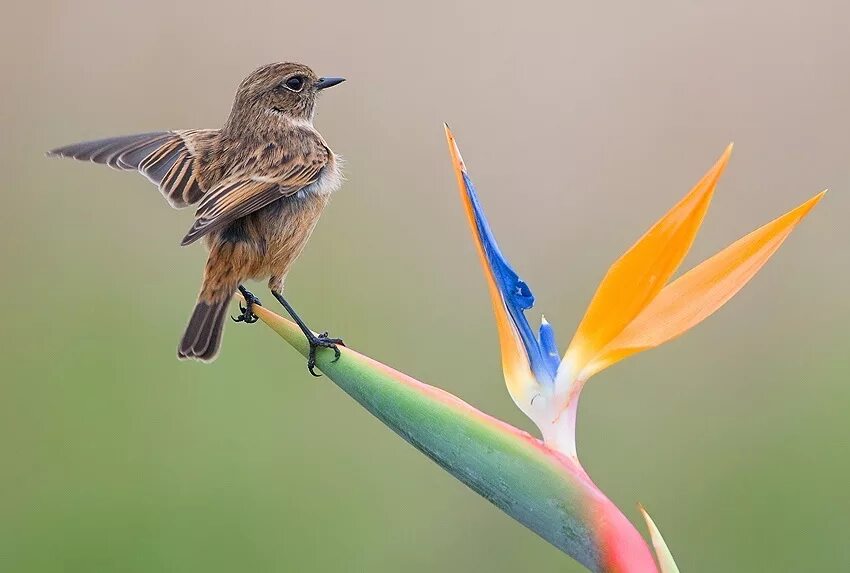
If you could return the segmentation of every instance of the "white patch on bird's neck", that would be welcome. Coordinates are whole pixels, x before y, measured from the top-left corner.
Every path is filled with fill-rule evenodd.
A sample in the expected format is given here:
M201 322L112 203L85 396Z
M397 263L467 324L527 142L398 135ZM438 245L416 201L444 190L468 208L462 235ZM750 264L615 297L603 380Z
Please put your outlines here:
M293 128L307 129L315 132L315 128L313 124L313 117L308 118L294 117L280 110L273 108L268 108L263 111L275 117L288 127Z
M301 191L305 193L315 193L321 195L329 195L338 190L341 186L344 180L341 168L341 158L335 155L332 155L329 162L323 169L318 179L313 183Z
M287 119L289 124L293 127L311 130L311 131L315 131L313 123L312 118L295 118L289 117Z

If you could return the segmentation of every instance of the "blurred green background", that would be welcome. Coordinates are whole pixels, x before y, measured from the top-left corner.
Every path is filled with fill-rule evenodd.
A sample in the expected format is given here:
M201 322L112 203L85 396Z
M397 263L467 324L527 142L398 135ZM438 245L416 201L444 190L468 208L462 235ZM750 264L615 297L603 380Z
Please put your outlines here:
M0 30L2 72L0 255L5 305L0 338L0 570L20 572L159 571L581 571L579 566L469 491L390 432L325 379L311 379L302 359L264 326L227 326L222 356L212 365L177 362L174 351L197 292L204 249L177 247L191 213L171 211L150 183L137 175L43 158L45 149L84 139L167 128L216 127L223 122L240 78L262 63L294 59L350 81L323 96L316 125L347 162L347 185L336 195L288 283L289 298L313 327L344 336L348 344L531 431L504 389L489 302L454 187L440 122L451 123L503 249L538 295L538 307L557 328L563 348L607 266L702 175L731 139L737 148L686 268L826 187L833 189L756 279L714 317L681 339L618 365L592 381L582 402L578 443L585 466L603 490L634 520L637 500L647 504L684 571L850 571L850 327L850 198L850 50L847 2L692 2L592 3L384 2L103 2L66 0L7 6Z

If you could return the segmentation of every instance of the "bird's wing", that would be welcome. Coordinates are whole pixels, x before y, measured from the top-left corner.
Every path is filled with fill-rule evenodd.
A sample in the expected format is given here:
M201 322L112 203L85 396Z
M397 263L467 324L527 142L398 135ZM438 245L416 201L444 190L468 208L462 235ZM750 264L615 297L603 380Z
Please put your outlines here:
M231 223L260 209L283 197L292 195L318 180L328 159L328 151L324 147L320 150L310 153L299 159L293 159L277 167L277 173L272 172L263 175L239 176L229 177L205 194L195 214L195 222L182 241L181 245L187 245L213 231L223 229Z
M137 170L158 186L163 195L174 208L182 208L199 201L204 193L198 177L199 163L196 156L197 144L204 139L215 135L218 130L185 130L156 132L116 137L68 145L49 151L48 155L70 158L102 164L121 170Z

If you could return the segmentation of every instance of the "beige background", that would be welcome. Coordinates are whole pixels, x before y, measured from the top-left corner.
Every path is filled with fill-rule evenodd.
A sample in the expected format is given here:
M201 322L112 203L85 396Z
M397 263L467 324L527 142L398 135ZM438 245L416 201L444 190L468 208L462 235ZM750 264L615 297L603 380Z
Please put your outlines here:
M197 291L203 249L176 247L191 216L171 211L143 177L45 158L42 152L57 145L111 134L221 125L240 78L262 63L294 59L350 81L324 95L316 124L347 162L348 183L334 200L288 282L290 299L314 327L344 336L349 344L528 429L530 425L512 405L501 380L493 322L450 172L440 122L451 123L502 248L539 297L531 321L544 309L564 347L606 267L701 176L730 140L737 147L687 267L827 187L832 190L761 274L730 304L686 337L610 369L588 386L580 415L579 448L590 475L634 519L637 500L649 506L684 571L838 571L850 569L848 472L850 380L850 230L848 226L850 170L850 5L844 2L478 2L54 2L6 5L0 29L2 73L0 255L6 304L0 334L0 454L0 558L8 571L579 571L580 567L474 495L377 423L327 381L310 379L300 358L263 327L227 327L223 354L214 366L177 363L173 352Z

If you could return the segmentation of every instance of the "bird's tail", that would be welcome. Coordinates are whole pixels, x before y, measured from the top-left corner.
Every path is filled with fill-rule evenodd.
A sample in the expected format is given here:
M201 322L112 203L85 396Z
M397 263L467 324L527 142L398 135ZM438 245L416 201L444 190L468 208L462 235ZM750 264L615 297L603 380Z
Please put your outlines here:
M226 312L231 296L226 296L208 300L201 296L197 302L182 339L178 347L178 359L193 359L205 362L212 362L216 357L220 348L224 323Z

